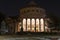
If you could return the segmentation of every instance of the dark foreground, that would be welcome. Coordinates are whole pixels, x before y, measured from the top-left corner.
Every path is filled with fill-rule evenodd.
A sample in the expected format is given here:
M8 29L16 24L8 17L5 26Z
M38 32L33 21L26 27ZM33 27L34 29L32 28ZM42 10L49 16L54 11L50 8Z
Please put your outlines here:
M47 36L38 35L32 36L34 35L0 35L0 40L52 40L52 38L55 40L55 39L60 40L60 36L51 36L45 35Z
M28 33L30 32L26 33L22 32L24 33L11 34L4 34L0 35L0 40L52 40L52 38L55 40L55 39L60 40L60 33Z

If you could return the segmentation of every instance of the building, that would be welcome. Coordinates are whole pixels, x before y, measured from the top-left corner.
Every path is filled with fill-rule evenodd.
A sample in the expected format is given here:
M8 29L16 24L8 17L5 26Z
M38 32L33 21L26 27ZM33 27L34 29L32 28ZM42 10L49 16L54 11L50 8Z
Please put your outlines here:
M42 8L41 9L39 5L38 5L33 1L32 1L25 6L20 9L20 13L19 16L20 14L19 18L20 22L18 22L18 26L16 32L20 32L22 28L23 32L50 32L49 24L50 21L52 24L52 22L49 18L45 17L48 16L46 14L46 10ZM48 22L48 21L49 21L49 22Z
M38 4L33 1L32 1L28 3L27 4L27 5L21 8L20 7L19 13L20 11L19 16L18 18L12 17L5 18L6 24L7 24L8 32L8 33L12 34L10 33L14 34L12 33L23 32L50 32L51 31L49 27L50 24L48 24L53 22L49 19L51 18L48 18L46 14L46 10L42 8L38 5L36 5Z

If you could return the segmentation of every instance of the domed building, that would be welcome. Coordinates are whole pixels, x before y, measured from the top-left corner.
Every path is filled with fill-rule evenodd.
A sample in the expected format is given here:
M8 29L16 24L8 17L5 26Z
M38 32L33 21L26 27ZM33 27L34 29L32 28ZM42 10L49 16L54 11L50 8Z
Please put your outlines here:
M20 11L19 18L20 22L18 22L18 26L16 30L16 32L22 32L20 31L27 32L50 32L49 23L50 22L52 21L50 19L46 17L47 15L46 14L46 10L42 8L41 9L39 5L38 5L33 1L32 1L25 6L20 9ZM48 23L48 21L49 21L49 22Z

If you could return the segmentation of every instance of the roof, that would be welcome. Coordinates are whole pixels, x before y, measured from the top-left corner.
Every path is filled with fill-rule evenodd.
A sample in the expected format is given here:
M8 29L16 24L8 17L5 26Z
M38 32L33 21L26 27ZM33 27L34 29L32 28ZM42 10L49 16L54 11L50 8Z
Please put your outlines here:
M32 7L41 7L34 1L28 1L30 2L26 2L26 4L22 7L20 8Z

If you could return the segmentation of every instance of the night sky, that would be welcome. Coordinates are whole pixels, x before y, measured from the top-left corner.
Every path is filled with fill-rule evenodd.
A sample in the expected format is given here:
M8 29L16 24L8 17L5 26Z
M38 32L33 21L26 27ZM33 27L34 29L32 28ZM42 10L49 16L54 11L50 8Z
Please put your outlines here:
M19 14L19 8L20 8L24 5L26 5L26 1L27 2L31 0L0 0L0 12L1 12L8 16L15 16ZM46 10L50 12L53 12L54 15L60 18L60 1L58 0L36 0L34 1L38 3L36 4L38 4Z

